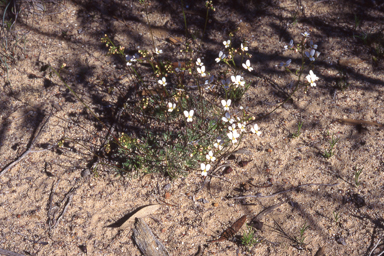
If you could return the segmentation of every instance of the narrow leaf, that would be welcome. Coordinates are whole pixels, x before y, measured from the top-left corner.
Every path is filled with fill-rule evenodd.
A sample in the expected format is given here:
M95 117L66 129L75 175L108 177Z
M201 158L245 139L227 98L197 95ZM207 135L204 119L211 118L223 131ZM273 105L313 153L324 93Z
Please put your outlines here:
M128 227L131 223L132 224L136 217L137 218L142 218L147 216L153 213L159 209L161 205L149 205L141 208L132 214L120 227L120 229L124 229Z

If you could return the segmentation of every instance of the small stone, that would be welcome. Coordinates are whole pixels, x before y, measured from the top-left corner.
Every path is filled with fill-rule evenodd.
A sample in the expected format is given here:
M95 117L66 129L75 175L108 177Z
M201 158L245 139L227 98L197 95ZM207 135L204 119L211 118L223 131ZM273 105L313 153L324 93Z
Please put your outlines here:
M213 204L214 207L218 207L220 205L217 203L213 203Z
M208 201L204 198L200 198L200 199L196 201L200 202L204 204L209 203L209 201Z
M273 151L270 147L268 150L269 153L272 153Z
M337 236L336 238L336 242L343 245L346 245L345 239L342 237Z
M232 172L234 170L232 168L228 166L228 167L225 168L223 172L223 174L228 174Z
M171 184L167 183L169 184L166 184L163 188L163 190L167 191L171 188Z
M171 196L172 195L168 192L166 192L164 196L166 198L164 199L169 199Z
M90 175L91 174L89 169L85 169L81 172L81 175L82 177L86 177Z

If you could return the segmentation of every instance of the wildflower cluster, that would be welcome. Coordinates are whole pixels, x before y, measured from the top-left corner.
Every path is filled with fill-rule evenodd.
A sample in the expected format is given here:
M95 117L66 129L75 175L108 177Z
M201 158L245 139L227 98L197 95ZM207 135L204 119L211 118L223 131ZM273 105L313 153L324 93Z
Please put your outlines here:
M237 106L240 99L250 85L243 77L243 73L253 70L250 60L243 57L250 57L245 41L236 48L232 47L231 40L223 42L224 47L214 61L226 64L217 76L211 75L204 63L202 57L198 57L190 61L174 63L162 56L163 51L155 47L151 51L141 50L131 55L126 55L121 51L122 47L115 47L110 39L106 36L102 39L108 46L112 45L124 58L128 69L136 75L137 81L138 95L137 103L126 107L126 120L133 120L138 125L137 129L143 131L136 134L122 133L118 140L119 150L115 152L120 159L126 159L122 166L124 170L148 171L153 170L166 172L172 177L186 173L200 166L202 176L207 176L211 169L222 156L235 149L239 144L244 134L248 133L261 134L257 125L248 125L252 118L244 108ZM143 81L140 74L141 67L135 63L146 63L152 66L156 78L153 84ZM244 69L238 69L234 60L236 53L241 56L240 66ZM187 85L185 81L192 81ZM219 101L217 95L222 97Z
M124 52L125 47L121 46L118 47L113 44L113 43L105 33L105 37L101 39L101 42L106 44L106 47L108 47L108 54L112 55L115 54L123 54Z
M318 45L314 44L312 40L308 41L309 36L310 38L310 33L306 32L300 33L303 37L300 43L295 46L292 39L289 44L284 46L284 50L291 50L301 53L302 57L302 64L300 68L295 75L298 76L298 80L300 81L301 75L304 71L303 69L306 59L310 60L310 64L311 69L306 77L307 82L306 85L310 84L311 88L316 86L315 80L316 81L319 79L312 70L314 66L314 63L321 53L317 51ZM283 67L287 71L292 73L289 67L293 60L289 59L285 62L281 62L278 67Z

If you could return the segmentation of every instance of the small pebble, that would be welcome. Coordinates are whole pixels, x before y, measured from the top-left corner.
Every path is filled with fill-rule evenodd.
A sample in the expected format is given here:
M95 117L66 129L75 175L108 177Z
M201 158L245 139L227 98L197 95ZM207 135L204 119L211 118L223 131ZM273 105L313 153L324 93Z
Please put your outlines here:
M82 177L86 177L90 175L91 174L89 169L85 169L81 172L81 175Z
M171 196L172 195L168 192L166 192L164 197L166 198L164 199L169 199Z
M209 203L209 201L208 201L204 198L200 198L200 199L196 201L200 202L204 204Z
M166 184L163 188L163 190L167 191L171 188L171 184Z
M214 207L218 207L220 205L217 203L213 203L213 204Z

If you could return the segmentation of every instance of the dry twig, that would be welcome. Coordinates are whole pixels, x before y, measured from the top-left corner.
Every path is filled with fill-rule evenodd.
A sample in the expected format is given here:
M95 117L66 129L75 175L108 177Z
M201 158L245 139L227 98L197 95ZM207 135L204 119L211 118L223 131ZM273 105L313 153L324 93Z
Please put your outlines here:
M36 140L40 134L44 127L46 125L52 114L50 115L49 115L43 123L43 124L37 134L29 144L27 147L27 150L15 160L9 164L4 168L0 171L0 176L4 175L6 172L19 162L30 153L41 152L49 150L50 148L49 149L37 150L31 150Z
M305 184L294 187L290 189L278 192L275 193L267 196L262 196L261 192L255 195L248 195L236 197L231 198L236 200L248 198L264 198L273 197L280 194L290 192L299 188L307 186L335 186L339 184L340 183L330 184L321 184L313 183L309 184Z
M6 250L0 248L0 253L1 255L10 256L24 256L24 254L21 254Z
M377 247L381 241L381 239L379 239L377 243L376 243L374 247L371 251L369 255L370 256L371 256L374 251ZM379 256L383 254L384 252L384 251L378 255Z

